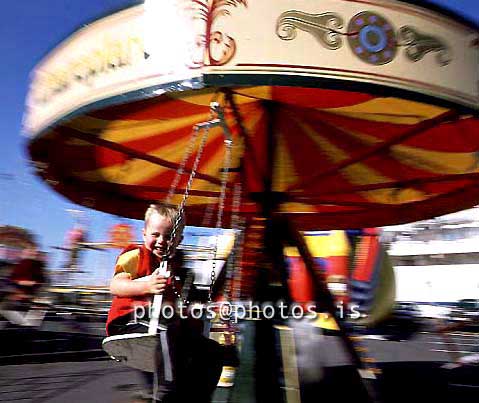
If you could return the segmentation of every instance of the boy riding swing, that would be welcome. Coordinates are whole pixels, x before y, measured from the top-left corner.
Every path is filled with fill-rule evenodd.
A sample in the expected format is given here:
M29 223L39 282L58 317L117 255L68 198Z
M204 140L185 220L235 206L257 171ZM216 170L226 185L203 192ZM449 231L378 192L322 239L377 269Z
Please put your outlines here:
M220 117L194 127L194 138L201 129L205 129L182 201L178 209L161 205L150 205L146 212L142 246L131 246L125 249L117 260L114 277L111 282L110 289L114 297L107 321L107 333L109 337L104 340L103 347L114 359L127 361L127 365L154 373L153 390L153 400L165 402L183 402L190 398L194 398L196 402L208 403L219 379L222 367L221 353L218 343L203 336L197 327L192 326L189 320L181 320L175 315L168 319L163 318L159 324L161 306L164 299L167 304L174 305L175 299L181 296L181 266L179 257L175 254L176 248L181 241L184 224L184 209L188 195L206 140L209 126L223 124L226 140L225 168L222 177L217 224L217 228L221 228L221 223L232 143L231 138L225 125L222 113L217 104L213 104L211 109ZM181 176L194 144L193 140L177 172L168 196L168 202ZM150 310L150 300L153 295L153 305ZM148 322L144 320L144 314L150 312L147 316ZM138 321L139 311L142 317Z

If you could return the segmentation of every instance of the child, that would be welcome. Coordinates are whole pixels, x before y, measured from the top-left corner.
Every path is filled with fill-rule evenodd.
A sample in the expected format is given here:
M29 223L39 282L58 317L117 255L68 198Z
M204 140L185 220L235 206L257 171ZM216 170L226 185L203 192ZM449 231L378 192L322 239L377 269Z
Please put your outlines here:
M154 273L163 259L164 255L168 252L173 255L178 242L170 239L171 233L176 217L176 209L157 205L150 205L145 214L145 224L143 230L143 246L128 246L118 257L115 268L115 273L110 285L110 290L114 297L107 321L107 335L132 333L130 326L137 325L134 316L135 308L139 306L147 306L151 301L151 297L156 294L163 294L167 288L167 279ZM180 240L185 220L181 220L177 231L176 240ZM165 302L172 302L172 290L169 286L165 298ZM180 269L175 261L176 267L169 267L169 271L178 272ZM146 281L133 281L141 278Z
M115 273L110 285L110 289L114 297L107 321L107 335L134 333L148 333L148 323L135 319L135 309L140 305L146 307L154 295L163 294L164 303L174 304L176 295L182 293L177 280L171 283L169 279L158 275L155 271L167 253L169 261L168 270L176 277L181 274L181 267L177 257L173 260L175 250L182 237L184 221L182 216L175 235L175 239L171 239L177 212L174 208L157 205L150 205L146 212L143 233L143 245L127 247L118 258L115 268ZM172 360L173 380L166 379L159 370L156 400L167 402L183 402L191 398L187 393L193 393L196 402L208 402L220 375L222 366L221 352L217 343L204 337L185 321L174 318L167 322L166 339L162 333L163 339L159 341L159 353L163 355L163 361ZM169 348L161 348L161 343L167 343ZM140 279L145 281L134 281Z

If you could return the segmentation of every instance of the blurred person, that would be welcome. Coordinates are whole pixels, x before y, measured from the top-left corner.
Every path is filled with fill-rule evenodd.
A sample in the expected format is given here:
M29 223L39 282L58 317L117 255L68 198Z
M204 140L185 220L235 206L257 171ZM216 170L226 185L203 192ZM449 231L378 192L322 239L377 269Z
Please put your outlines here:
M80 257L82 249L81 243L87 241L87 234L85 226L80 224L76 224L68 233L65 240L65 248L68 252L67 259L64 265L66 268L73 269L78 269L79 265Z
M36 311L34 304L34 300L42 286L46 283L45 262L45 256L43 252L38 251L36 247L28 247L23 250L20 260L12 269L6 284L7 288L0 305L0 314L12 323L21 326L38 326L41 322L46 312L42 310Z
M10 280L16 288L17 292L14 299L28 302L32 300L37 293L40 287L44 284L46 279L45 272L45 261L42 253L35 248L26 248L22 254L22 258L14 268L11 274Z
M145 214L143 233L143 246L132 245L126 248L117 259L114 276L110 285L110 290L114 296L107 322L107 335L119 335L135 333L147 333L149 316L139 321L135 317L135 306L147 307L154 295L164 295L164 304L174 304L176 297L181 294L182 285L178 279L184 278L182 267L181 256L174 252L181 239L184 223L183 217L173 240L172 233L177 214L177 209L156 205L150 205ZM143 373L148 385L157 395L144 394L144 399L166 402L184 402L192 399L199 403L210 402L212 393L215 389L222 369L221 351L218 343L203 336L202 330L192 321L175 316L169 320L161 319L162 328L157 334L159 347L157 352L152 352L160 355L162 363L171 363L172 378L168 379L158 367L157 382L153 384L152 374ZM167 254L170 263L168 269L173 274L168 278L159 275L156 270ZM166 337L161 338L161 334L166 326Z

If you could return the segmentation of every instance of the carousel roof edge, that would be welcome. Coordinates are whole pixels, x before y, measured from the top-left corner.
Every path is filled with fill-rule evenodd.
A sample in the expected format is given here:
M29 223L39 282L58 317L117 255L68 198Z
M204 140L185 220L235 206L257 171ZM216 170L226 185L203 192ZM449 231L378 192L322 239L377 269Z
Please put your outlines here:
M348 79L322 77L303 75L290 75L270 73L261 74L251 73L237 73L225 74L212 72L204 75L204 82L206 87L228 87L243 86L247 87L264 86L303 86L313 88L320 88L336 90L346 90L356 92L370 93L379 96L400 98L423 103L431 103L438 106L456 110L462 113L479 117L479 100L469 100L463 103L448 99L446 97L442 98L417 90L395 87L378 83L348 80Z
M169 83L156 85L146 88L139 89L98 100L80 107L54 119L43 127L35 131L30 131L25 125L21 131L32 141L39 139L60 123L88 113L94 111L113 106L127 103L135 101L139 101L160 96L169 92L181 92L201 89L205 87L202 75L196 77Z

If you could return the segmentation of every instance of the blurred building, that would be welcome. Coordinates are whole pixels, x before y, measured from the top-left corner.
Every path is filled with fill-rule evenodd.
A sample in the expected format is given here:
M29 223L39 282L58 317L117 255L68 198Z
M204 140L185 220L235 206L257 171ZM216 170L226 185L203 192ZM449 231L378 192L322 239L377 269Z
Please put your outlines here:
M453 305L462 299L471 298L479 298L479 207L468 210L432 219L405 225L384 228L384 238L389 246L388 252L391 257L395 270L397 289L397 301L411 301L423 304L435 304L439 306Z

